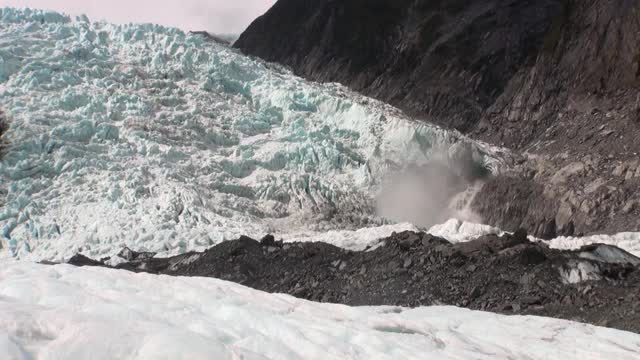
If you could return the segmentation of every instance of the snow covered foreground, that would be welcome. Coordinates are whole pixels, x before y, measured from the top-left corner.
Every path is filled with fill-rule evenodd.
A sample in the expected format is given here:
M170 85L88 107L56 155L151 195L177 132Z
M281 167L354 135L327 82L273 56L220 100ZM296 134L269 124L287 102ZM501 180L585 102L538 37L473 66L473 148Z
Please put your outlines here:
M49 266L9 261L0 265L0 359L26 359L324 359L581 359L637 359L640 354L640 335L554 319L515 316L510 317L449 307L407 309L391 307L353 307L314 303L283 295L272 295L215 279L170 277L95 268L75 268L67 265Z

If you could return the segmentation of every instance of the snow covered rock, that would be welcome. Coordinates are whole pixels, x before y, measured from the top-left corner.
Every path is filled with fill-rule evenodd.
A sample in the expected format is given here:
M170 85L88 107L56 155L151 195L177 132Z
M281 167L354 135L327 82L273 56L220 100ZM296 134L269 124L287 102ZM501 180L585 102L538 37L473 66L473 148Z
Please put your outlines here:
M581 237L558 237L547 242L552 248L563 249L578 249L584 246L595 244L602 244L615 246L632 254L640 257L640 233L636 232L627 232L610 235L593 235Z

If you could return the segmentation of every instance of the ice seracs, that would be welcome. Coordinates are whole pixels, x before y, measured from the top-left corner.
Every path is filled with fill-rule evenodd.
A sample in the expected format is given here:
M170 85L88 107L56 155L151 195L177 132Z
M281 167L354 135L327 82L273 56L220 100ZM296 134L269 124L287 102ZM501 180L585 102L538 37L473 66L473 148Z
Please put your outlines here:
M3 249L23 258L61 260L80 252L95 258L115 255L124 246L165 256L203 248L244 234L258 238L271 232L288 240L321 240L359 250L396 231L416 229L410 224L388 225L374 213L374 199L384 176L431 160L435 155L446 160L464 158L491 169L500 169L501 150L471 141L454 132L412 121L393 108L351 92L338 85L308 83L280 67L242 56L233 50L178 30L154 25L114 25L90 22L86 17L73 18L52 12L1 8L0 19L0 107L10 116L10 127L5 137L8 145L0 165L3 200L0 213ZM609 236L553 239L550 246L570 249L597 242L616 245L634 254L640 254L640 237L636 232ZM452 241L465 241L499 229L453 220L429 230Z
M274 229L281 233L354 229L385 224L374 212L373 200L381 179L388 173L428 161L436 154L447 159L465 157L484 167L499 168L499 158L493 149L464 138L457 133L410 120L394 108L353 93L336 84L308 83L277 66L242 56L227 47L205 41L201 36L155 25L111 25L44 11L4 8L0 10L0 105L10 117L11 126L5 137L10 144L0 165L0 177L6 193L0 212L0 221L5 245L21 257L64 259L79 251L95 257L115 254L123 245L168 255L202 248L244 234L259 237Z

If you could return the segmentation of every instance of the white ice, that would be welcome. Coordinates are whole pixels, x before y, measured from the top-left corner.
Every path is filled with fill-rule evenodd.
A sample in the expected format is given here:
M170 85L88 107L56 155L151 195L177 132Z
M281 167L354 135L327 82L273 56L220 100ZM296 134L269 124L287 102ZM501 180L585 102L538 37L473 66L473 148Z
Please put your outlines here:
M558 249L578 249L586 245L594 244L598 243L616 246L640 258L640 233L636 232L626 232L610 235L593 235L582 237L559 237L548 242L550 247Z
M22 262L6 261L0 265L0 358L8 360L21 359L246 359L323 359L488 359L565 360L638 359L640 355L640 335L556 319L516 316L510 317L449 307L433 307L410 309L391 307L354 307L314 303L283 295L272 295L215 279L170 277L95 268L76 268L66 265L48 266Z
M204 248L242 234L258 237L272 231L279 235L348 231L388 224L375 214L375 196L384 177L406 167L426 163L436 156L448 159L467 157L492 169L500 168L500 151L423 122L415 122L392 107L354 93L336 84L314 84L298 78L283 68L240 55L232 49L203 41L202 37L155 25L111 25L49 12L1 8L0 13L0 106L9 116L11 126L4 139L9 143L0 166L1 201L0 220L4 247L22 258L60 260L81 252L93 257L111 256L123 246L170 255Z
M529 240L543 242L547 244L552 248L566 250L577 250L587 245L596 244L600 244L611 245L620 248L633 255L640 258L640 233L636 232L626 232L610 235L590 235L582 237L558 237L552 240L546 241L530 236ZM506 232L496 227L454 219L451 219L442 224L436 225L426 231L433 235L442 237L452 242L463 242L472 240L484 235L493 234L502 235ZM625 255L608 248L598 249L599 254L596 258L601 261L617 260L628 262L629 260Z
M451 219L442 224L435 225L428 230L427 232L435 236L444 238L453 243L460 242L466 242L477 238L484 235L495 234L500 236L504 234L504 231L491 226L464 221L457 219Z
M399 223L401 224L386 225L362 228L357 230L331 230L323 232L296 232L287 234L280 238L286 242L324 242L342 248L355 251L361 251L367 249L373 249L381 244L380 240L390 236L394 233L409 231L419 232L424 230L409 223Z

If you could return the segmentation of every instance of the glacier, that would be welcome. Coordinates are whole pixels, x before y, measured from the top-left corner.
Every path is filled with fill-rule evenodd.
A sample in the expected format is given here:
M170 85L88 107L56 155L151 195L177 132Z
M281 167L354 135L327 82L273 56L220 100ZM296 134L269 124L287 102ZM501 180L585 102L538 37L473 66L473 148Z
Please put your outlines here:
M456 132L411 119L395 108L357 94L337 84L309 83L282 67L241 55L232 49L180 30L151 24L114 25L42 10L2 8L0 14L0 109L8 115L10 127L4 136L6 146L0 166L3 199L0 214L3 246L20 258L63 260L78 252L94 257L111 256L124 245L167 255L202 249L242 234L259 237L269 232L296 241L296 234L354 231L364 228L381 229L412 228L409 224L396 224L375 214L375 198L387 175L437 159L453 162L462 158L496 172L503 166L501 150L469 139Z
M171 277L97 268L77 268L67 265L48 266L10 259L0 265L0 358L9 360L42 359L347 359L578 359L637 359L640 349L639 334L555 319L526 316L508 316L443 306L425 307L413 309L394 307L351 307L340 305L314 303L285 295L269 294L217 279Z
M3 137L0 175L0 359L100 358L171 359L211 358L230 359L419 359L424 358L635 359L640 350L637 334L560 320L527 316L507 316L442 306L409 309L394 307L356 307L314 303L284 295L269 294L217 279L169 277L97 268L77 268L66 265L45 266L28 260L64 261L78 252L94 258L113 257L123 246L170 256L192 250L201 251L221 241L247 235L258 238L269 232L286 241L322 241L353 250L373 249L394 232L424 230L457 243L502 230L456 218L428 229L379 216L375 203L388 177L431 162L470 163L493 172L503 171L510 161L508 152L467 138L456 132L411 119L395 108L353 92L337 84L316 84L297 77L285 68L241 55L232 49L181 30L150 24L114 25L42 10L0 8L0 110L8 116L10 126ZM640 252L638 232L580 238L559 238L548 242L551 247L571 249L595 242L613 243L636 254ZM617 262L627 254L604 248L593 256ZM474 196L472 187L454 201Z

